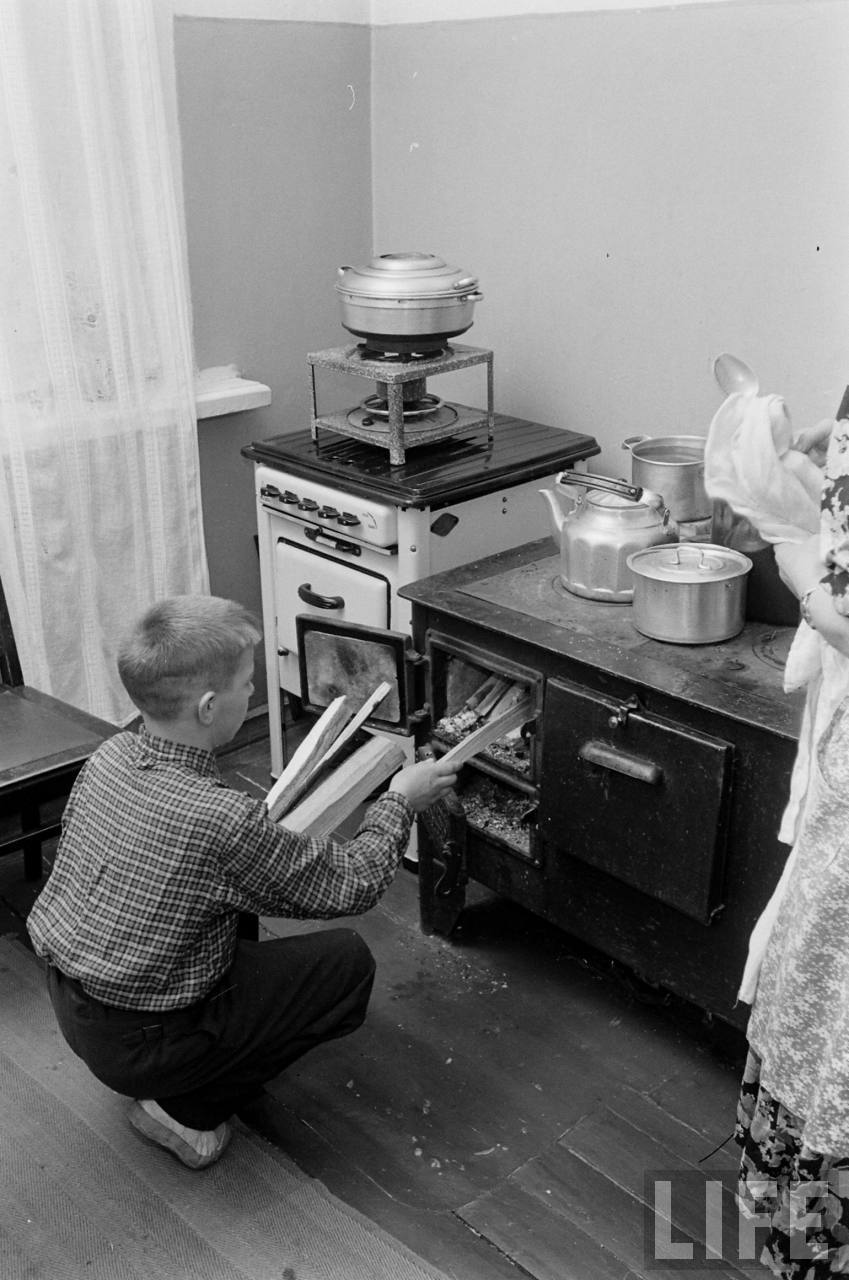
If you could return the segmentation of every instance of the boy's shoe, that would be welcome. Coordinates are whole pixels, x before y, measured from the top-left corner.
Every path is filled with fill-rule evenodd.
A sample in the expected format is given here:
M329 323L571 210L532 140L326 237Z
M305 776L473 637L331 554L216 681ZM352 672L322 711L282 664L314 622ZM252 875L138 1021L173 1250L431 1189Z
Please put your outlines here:
M133 1127L145 1137L173 1154L185 1165L194 1170L204 1169L216 1162L224 1152L232 1135L232 1130L227 1121L210 1131L192 1129L182 1125L171 1117L153 1100L134 1100L128 1111L128 1118Z

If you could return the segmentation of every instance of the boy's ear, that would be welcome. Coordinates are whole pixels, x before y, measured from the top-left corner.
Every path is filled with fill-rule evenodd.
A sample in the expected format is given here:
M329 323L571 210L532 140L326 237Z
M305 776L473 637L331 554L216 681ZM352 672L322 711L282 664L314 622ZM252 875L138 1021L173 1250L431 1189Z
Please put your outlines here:
M197 704L197 711L198 719L202 725L209 726L213 721L216 708L216 696L215 692L210 690L204 693L199 700Z

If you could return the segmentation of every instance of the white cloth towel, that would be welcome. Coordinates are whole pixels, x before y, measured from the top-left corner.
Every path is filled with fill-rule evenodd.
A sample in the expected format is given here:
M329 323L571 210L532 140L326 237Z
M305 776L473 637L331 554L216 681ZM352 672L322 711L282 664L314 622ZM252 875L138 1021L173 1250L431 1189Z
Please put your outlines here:
M783 397L775 395L762 396L740 392L728 395L711 422L705 446L705 489L711 498L724 500L737 516L744 516L766 543L803 541L819 532L823 472L805 453L793 447L795 434ZM785 668L784 687L787 692L817 687L823 673L823 652L830 647L803 621L794 636ZM779 839L788 844L794 843L801 803L806 791L811 740L807 722L810 711L810 696L806 705L806 718L791 780L790 795L781 823Z
M765 542L803 541L819 532L823 472L805 453L792 447L796 438L783 397L733 393L722 403L711 424L705 446L705 487L709 497L723 501L739 516L745 517ZM805 687L806 699L798 748L791 776L789 795L777 838L792 848L777 886L752 931L738 999L751 1005L755 994L761 963L793 866L796 840L808 788L811 758L817 742L839 702L849 691L849 661L825 642L803 621L794 636L785 668L784 687L788 692Z
M759 396L737 392L728 396L717 412L710 426L705 447L705 487L709 497L725 501L737 515L746 517L765 542L801 541L818 532L820 516L819 503L823 474L807 454L793 447L794 433L784 400L777 395Z

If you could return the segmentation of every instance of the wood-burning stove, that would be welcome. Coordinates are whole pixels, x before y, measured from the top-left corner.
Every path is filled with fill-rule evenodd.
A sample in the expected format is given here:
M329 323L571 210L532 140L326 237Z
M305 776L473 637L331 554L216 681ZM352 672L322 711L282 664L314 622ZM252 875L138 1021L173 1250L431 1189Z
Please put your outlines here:
M786 853L776 840L796 748L802 701L782 692L783 664L794 630L750 622L738 637L718 645L679 646L646 639L630 624L631 607L583 600L558 589L558 559L549 538L402 588L413 607L413 644L425 656L431 729L444 711L451 655L460 655L480 671L508 671L534 691L536 712L530 734L527 772L482 757L465 766L459 789L468 817L465 876L537 913L637 971L643 978L683 996L730 1023L743 1026L748 1011L735 1000L751 929L778 878ZM424 825L420 833L419 876L422 921L425 929L449 932L463 906L462 877L453 877L450 912L439 896L447 867ZM486 808L506 818L492 823Z

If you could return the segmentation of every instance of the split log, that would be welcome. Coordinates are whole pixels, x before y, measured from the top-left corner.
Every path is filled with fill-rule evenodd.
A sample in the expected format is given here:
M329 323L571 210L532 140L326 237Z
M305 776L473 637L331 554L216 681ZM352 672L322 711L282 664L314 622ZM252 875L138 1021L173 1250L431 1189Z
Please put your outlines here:
M524 722L532 717L534 709L532 695L524 694L520 700L486 721L440 758L459 766L475 756L487 746L501 738L511 730L521 726Z
M434 732L437 737L442 736L450 741L466 733L488 717L507 691L520 687L515 685L506 678L491 674L478 689L468 698L459 711L449 716L442 717L435 726Z
M498 677L486 695L474 709L478 718L483 719L489 716L498 704L504 694L514 687L512 682L505 678Z
M387 681L383 681L369 696L345 727L318 763L312 776L323 770L337 758L344 746L348 743L355 733L374 712L391 691L392 685Z
M287 829L315 836L330 835L375 789L405 764L405 754L400 744L378 736L372 736L283 818L282 823Z
M494 718L510 708L527 695L527 690L525 686L512 682L501 694L495 703L490 709L486 718L489 720Z
M265 802L270 816L275 821L279 820L304 792L320 761L337 738L351 714L347 698L343 695L332 701L294 753L291 759L267 794Z
M479 687L465 701L461 709L462 711L475 709L479 704L484 696L491 689L498 679L495 675L489 675Z

